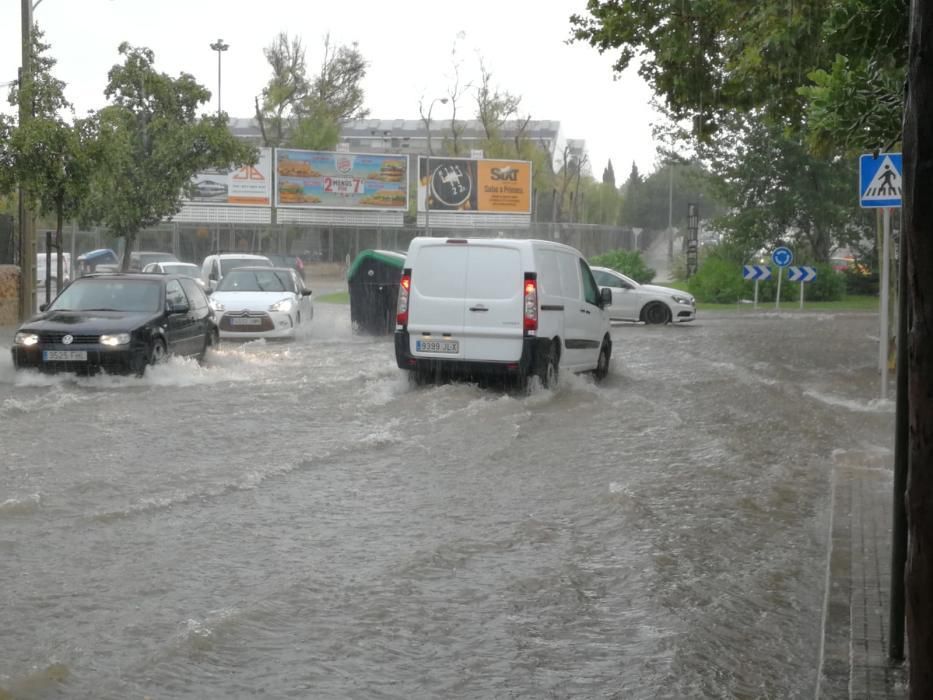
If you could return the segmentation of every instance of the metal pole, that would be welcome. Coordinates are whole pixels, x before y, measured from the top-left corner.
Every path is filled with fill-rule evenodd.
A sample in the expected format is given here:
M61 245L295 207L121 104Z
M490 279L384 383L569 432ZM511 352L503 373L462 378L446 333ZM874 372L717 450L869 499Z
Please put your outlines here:
M898 285L898 316L896 350L896 405L894 463L893 512L889 638L889 658L896 660L904 660L905 616L905 570L907 557L908 525L905 499L909 466L909 408L908 381L909 377L907 339L911 313L909 294L907 283L908 243L902 223L899 236Z
M430 166L430 156L425 157L425 192L424 196L425 208L425 234L430 237L431 233L429 220L430 206L431 171ZM429 110L429 122L430 120L430 108Z
M881 268L880 332L879 347L879 365L881 380L881 399L886 399L888 378L887 366L888 350L888 313L889 289L890 229L890 209L886 207L883 210L883 230Z
M669 163L669 206L668 229L668 257L669 261L673 261L673 244L674 234L672 224L673 198L673 164Z
M25 192L19 188L18 217L21 274L20 279L20 317L24 320L33 315L36 306L34 297L35 291L36 244L32 220L32 214ZM32 0L21 0L21 48L22 58L19 89L19 123L21 127L29 122L32 116L31 101L33 76L31 56L32 40Z
M223 42L220 38L215 42L209 45L211 49L217 52L218 56L218 88L217 92L218 96L218 110L217 108L218 118L221 117L222 110L221 107L221 57L222 53L229 49L229 45Z
M800 303L799 307L802 311L804 307L804 294L805 284L802 280L800 283Z
M784 268L779 268L777 283L777 287L775 305L775 309L779 310L780 306L781 290L782 276L783 278Z
M759 280L756 277L754 287L754 310L755 308L757 311L758 305Z

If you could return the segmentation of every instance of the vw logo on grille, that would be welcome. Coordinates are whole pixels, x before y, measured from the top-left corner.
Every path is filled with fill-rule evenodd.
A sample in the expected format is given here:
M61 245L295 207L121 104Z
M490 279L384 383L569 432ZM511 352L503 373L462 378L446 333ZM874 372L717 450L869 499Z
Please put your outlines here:
M72 344L74 340L73 336L69 334L67 334L63 336L62 341L63 344L68 345Z

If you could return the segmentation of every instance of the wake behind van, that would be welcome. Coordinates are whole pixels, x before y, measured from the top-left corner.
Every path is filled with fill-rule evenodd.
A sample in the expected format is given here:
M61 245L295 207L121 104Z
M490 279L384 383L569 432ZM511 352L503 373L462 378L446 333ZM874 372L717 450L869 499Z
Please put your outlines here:
M546 387L555 384L559 371L592 372L601 380L608 372L612 348L607 307L612 300L600 291L583 256L575 248L547 241L516 239L452 239L417 237L410 243L400 283L395 336L397 366L412 372L419 382L439 375L472 378L487 375L505 375L523 383L529 376L538 375Z

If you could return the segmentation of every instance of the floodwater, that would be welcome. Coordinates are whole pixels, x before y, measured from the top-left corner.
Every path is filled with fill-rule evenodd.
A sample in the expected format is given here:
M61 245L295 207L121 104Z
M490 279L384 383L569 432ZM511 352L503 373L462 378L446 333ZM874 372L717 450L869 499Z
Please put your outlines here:
M0 351L0 697L31 698L710 698L812 698L819 669L833 460L875 460L892 450L893 402L877 400L877 316L870 314L718 314L678 327L615 326L612 375L601 385L586 377L562 376L559 389L525 394L461 384L414 388L396 367L390 340L352 336L345 306L318 304L310 337L288 344L225 345L203 366L175 359L142 377L52 377L12 371L5 336Z

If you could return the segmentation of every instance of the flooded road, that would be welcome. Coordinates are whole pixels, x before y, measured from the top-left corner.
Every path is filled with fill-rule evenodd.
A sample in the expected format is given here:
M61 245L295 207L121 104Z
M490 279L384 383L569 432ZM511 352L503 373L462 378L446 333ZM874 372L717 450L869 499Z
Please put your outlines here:
M559 389L520 394L461 385L413 388L396 367L390 340L352 336L346 306L318 304L311 336L291 344L224 345L204 366L176 359L139 379L50 377L12 371L6 336L0 349L0 698L414 698L445 697L812 698L820 660L833 463L891 461L894 403L877 401L877 316L869 314L708 314L684 327L615 326L613 371L606 383L562 375Z

